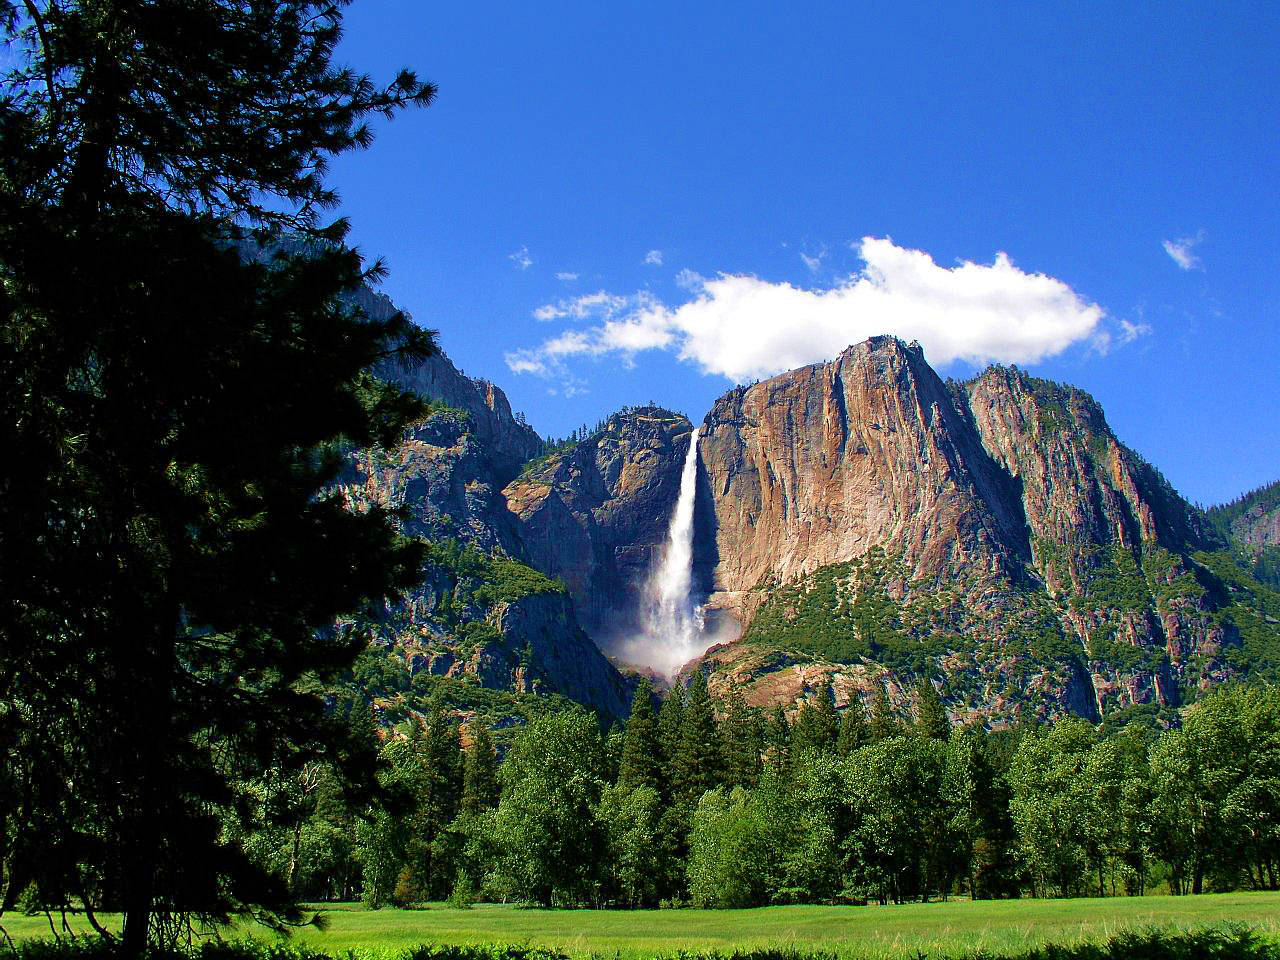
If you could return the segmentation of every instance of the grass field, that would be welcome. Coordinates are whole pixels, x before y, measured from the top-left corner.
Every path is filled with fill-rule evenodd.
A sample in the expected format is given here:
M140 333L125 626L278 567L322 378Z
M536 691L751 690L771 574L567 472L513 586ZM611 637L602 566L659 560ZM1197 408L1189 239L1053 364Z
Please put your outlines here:
M330 923L328 931L303 930L295 938L335 956L348 951L389 954L423 943L507 943L559 947L571 953L637 960L682 950L727 952L736 947L780 946L831 951L847 957L894 958L987 951L1013 954L1040 944L1101 941L1123 929L1153 925L1190 929L1226 922L1246 923L1272 937L1280 936L1280 893L1240 893L1184 897L954 902L880 907L779 907L732 911L547 911L483 905L464 911L434 905L425 909L368 911L349 904L324 908ZM2 921L14 938L49 935L45 919L8 915ZM240 932L262 937L271 935L246 929Z

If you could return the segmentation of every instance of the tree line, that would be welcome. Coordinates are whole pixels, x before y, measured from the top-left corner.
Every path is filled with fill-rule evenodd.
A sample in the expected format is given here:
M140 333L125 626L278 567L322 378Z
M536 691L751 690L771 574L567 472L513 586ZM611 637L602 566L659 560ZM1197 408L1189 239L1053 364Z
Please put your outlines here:
M480 898L554 906L643 907L683 905L737 907L782 903L889 903L964 895L985 898L1140 895L1157 889L1179 894L1280 885L1280 691L1273 687L1225 688L1188 709L1182 728L1159 733L1133 724L1107 736L1077 717L993 732L951 725L931 683L920 684L910 718L897 716L881 688L865 710L857 699L840 714L828 686L793 715L749 707L738 690L716 703L700 673L656 707L649 683L640 683L628 725L603 732L596 716L577 709L536 718L516 735L501 760L488 728L475 722L462 727L440 703L380 747L390 805L353 811L320 774L292 785L297 824L247 841L266 866L283 874L298 898L363 899L370 907L447 899L462 906ZM366 710L356 720L375 735Z

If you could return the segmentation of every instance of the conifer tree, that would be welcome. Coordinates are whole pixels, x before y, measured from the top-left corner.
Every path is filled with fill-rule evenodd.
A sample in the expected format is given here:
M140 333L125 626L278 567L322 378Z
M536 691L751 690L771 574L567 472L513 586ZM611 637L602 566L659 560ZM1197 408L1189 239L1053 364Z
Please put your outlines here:
M762 734L759 712L748 705L740 689L734 687L727 700L725 715L721 723L721 733L726 769L726 785L750 788L757 784L761 768Z
M917 687L916 719L915 728L917 735L930 739L945 741L949 739L951 730L950 722L945 709L933 684L928 678L922 678Z
M414 882L421 896L433 898L445 896L454 873L446 855L445 832L458 813L463 785L463 762L457 722L445 710L441 701L435 700L431 705L426 720L415 719L410 745L416 764L409 783L414 793L415 811L412 817L409 856Z
M846 757L870 742L870 734L864 710L859 696L855 693L841 719L836 748L837 755Z
M886 689L882 684L878 684L873 699L871 713L869 721L869 733L871 742L877 743L893 737L903 735L902 727L889 701Z
M670 802L673 798L673 786L675 779L676 758L679 751L684 714L685 700L684 690L678 685L673 685L662 704L658 714L658 737L662 760L662 773L661 780L663 800Z
M778 772L785 770L789 762L791 746L791 728L781 704L775 704L766 726L765 735L766 761L772 769Z
M658 720L654 713L652 685L648 678L642 678L636 689L632 704L630 716L625 727L621 761L617 781L619 786L628 789L650 787L661 795L663 791L663 752L659 743Z
M679 743L673 765L672 793L675 802L686 808L690 815L703 793L723 784L724 764L713 705L708 688L706 675L698 670L690 683L680 729Z
M471 742L465 751L460 812L473 816L496 806L499 800L498 757L488 726L482 719L476 718L467 727Z
M673 685L661 706L657 719L659 747L662 759L661 791L662 809L659 819L656 839L659 850L658 860L661 870L656 886L658 897L666 899L677 899L681 897L685 882L683 862L687 851L686 843L688 822L685 812L675 800L675 778L676 760L681 740L685 701L684 690L678 685Z
M810 751L825 753L834 749L839 729L839 717L835 708L833 691L828 677L815 697L805 701L800 710L792 730L792 745L795 752Z
M328 490L349 448L394 442L424 406L372 372L376 365L419 360L432 350L431 338L400 315L379 322L343 305L342 297L378 275L341 243L347 224L320 220L338 201L324 180L329 159L370 144L366 118L429 102L435 90L404 71L385 87L332 63L346 0L23 0L0 0L5 49L0 108L0 437L8 463L0 506L0 715L7 718L0 767L35 774L0 800L0 820L19 824L24 841L4 852L6 881L84 900L89 917L107 899L123 912L122 952L136 957L151 943L174 944L198 921L218 922L245 911L278 925L303 919L286 886L255 864L231 835L289 815L284 804L254 802L259 785L286 782L313 760L334 761L344 780L372 787L373 759L316 692L350 665L368 634L331 625L370 614L417 579L423 552L398 538L385 512L350 513Z
M623 724L615 719L610 725L608 730L603 739L604 753L606 764L606 778L611 784L616 784L620 772L625 743L625 732Z

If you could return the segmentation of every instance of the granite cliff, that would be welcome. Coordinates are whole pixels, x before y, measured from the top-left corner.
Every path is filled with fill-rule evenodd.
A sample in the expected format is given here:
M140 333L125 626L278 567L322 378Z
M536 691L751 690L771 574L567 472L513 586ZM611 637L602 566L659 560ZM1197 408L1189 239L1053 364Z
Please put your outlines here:
M934 681L954 718L1002 721L1015 715L1071 712L1094 719L1143 712L1167 716L1204 687L1241 674L1279 675L1280 597L1230 558L1220 533L1148 464L1113 435L1097 402L1079 390L998 366L965 383L940 380L916 345L881 336L851 347L837 358L725 393L701 422L693 542L693 584L716 632L742 637L713 647L693 668L708 671L714 689L741 688L752 702L793 704L831 680L840 706L881 686L903 708L920 677ZM405 531L433 543L421 585L381 618L380 640L408 676L464 679L490 690L562 694L616 716L627 711L628 684L601 652L637 630L644 591L664 544L694 423L658 406L627 409L607 419L595 432L549 451L494 385L465 377L441 354L411 371L380 371L432 399L437 409L390 450L353 451L342 490L354 508L375 504L399 510ZM395 308L371 294L360 305L373 312ZM1267 521L1245 511L1252 531Z
M681 468L693 428L688 418L657 407L643 407L611 415L602 428L572 448L533 466L504 489L507 505L519 520L519 532L534 567L565 582L584 626L607 649L614 639L635 631L644 587L665 542L669 520L679 489ZM714 558L704 550L694 556L696 581L709 587ZM704 548L714 541L705 535L697 539ZM704 509L704 520L713 515Z
M595 708L608 717L626 716L630 695L623 678L581 628L565 585L534 570L516 518L507 508L502 489L530 459L540 454L545 443L513 413L503 392L492 383L463 376L443 352L406 371L389 365L378 372L429 398L434 411L405 433L397 447L352 451L339 490L353 510L375 505L397 512L403 532L431 544L420 585L385 610L375 627L376 641L395 670L404 669L409 690L417 678L444 678L512 694L558 694ZM394 311L388 299L363 291L358 304L368 312ZM415 689L426 693L432 684L420 681Z
M741 643L710 650L704 666L758 702L793 699L831 678L840 703L882 684L905 706L905 689L921 675L934 680L957 718L1069 711L1095 719L1119 710L1169 711L1207 685L1250 670L1274 670L1277 632L1250 619L1266 600L1221 567L1220 543L1200 512L1189 506L1152 467L1116 439L1096 402L1079 390L1030 377L1013 368L993 368L969 383L943 383L928 366L918 347L880 337L850 348L837 358L725 394L706 418L702 456L713 498L720 562L710 603L733 611L747 628Z
M1168 715L1199 690L1238 674L1275 672L1280 643L1266 589L1228 563L1215 530L1154 469L1113 435L1098 404L1081 391L997 366L968 383L943 382L916 346L882 336L851 347L835 359L725 393L702 421L694 546L694 581L710 612L744 630L740 641L715 646L696 667L710 672L714 688L740 687L754 703L794 702L831 679L841 705L882 685L905 708L909 690L921 676L933 679L957 720L1071 712L1094 719L1136 711ZM527 471L504 490L532 565L565 581L589 633L606 645L613 631L631 629L638 596L662 544L692 424L668 411L648 408L617 415L578 446Z
M1270 548L1280 548L1280 481L1276 481L1248 493L1229 503L1214 507L1207 511L1207 517L1223 536L1234 541L1241 550L1256 555Z

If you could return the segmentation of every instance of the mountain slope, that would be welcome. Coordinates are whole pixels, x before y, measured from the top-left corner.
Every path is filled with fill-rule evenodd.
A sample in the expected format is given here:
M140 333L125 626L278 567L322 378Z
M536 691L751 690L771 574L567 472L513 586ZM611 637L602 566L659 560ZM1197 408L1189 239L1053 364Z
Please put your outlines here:
M996 366L968 383L943 382L916 346L883 336L851 347L835 359L722 395L702 422L693 548L695 589L713 617L741 626L741 640L710 649L700 665L721 692L735 685L755 703L794 703L831 679L840 705L882 686L903 709L918 678L932 679L955 718L992 721L1069 712L1095 719L1137 710L1169 714L1208 686L1239 675L1280 676L1280 599L1231 559L1213 525L1112 433L1098 404L1081 391ZM574 445L541 457L544 446L492 384L467 379L441 355L411 372L382 371L443 404L392 450L353 452L342 491L356 509L373 503L401 511L405 531L435 543L420 586L380 620L379 636L408 674L469 682L496 690L562 694L616 716L626 713L628 685L599 650L638 629L648 578L663 549L693 423L656 406L624 410ZM365 309L394 309L375 297Z
M1210 508L1206 514L1209 521L1225 538L1233 538L1243 547L1256 551L1269 547L1280 546L1280 480L1247 493L1229 503Z
M722 396L708 416L702 456L713 497L719 557L711 602L734 611L747 624L742 642L710 651L706 666L758 702L793 699L831 676L840 702L883 685L905 705L905 691L919 675L935 679L957 718L1068 711L1094 718L1140 704L1170 710L1201 689L1246 669L1270 669L1273 629L1263 619L1246 630L1226 610L1258 607L1260 594L1230 598L1210 552L1222 546L1207 523L1144 461L1114 438L1097 404L1081 391L1029 377L1016 369L993 368L970 383L944 385L917 349L885 337L850 348L834 361L798 370Z
M522 474L503 490L509 507L519 521L519 530L533 566L565 582L583 624L602 645L637 629L645 584L666 540L669 518L679 492L681 468L693 427L687 418L658 407L643 407L614 414L593 435ZM707 557L698 558L705 574L710 573Z
M389 365L377 372L433 400L434 412L407 432L395 448L353 450L339 482L340 493L354 510L376 505L398 514L403 532L431 544L420 585L385 610L374 629L378 641L404 669L407 677L444 677L514 694L560 694L614 717L626 716L630 692L619 673L581 629L565 585L532 569L517 519L508 509L502 490L527 461L541 453L544 442L512 412L504 393L493 384L464 377L442 352L408 371ZM366 290L358 298L359 306L372 314L395 310L390 301Z
M1255 579L1275 589L1280 589L1280 480L1246 494L1232 502L1211 508L1206 514L1209 521L1224 539L1228 540L1236 551L1241 563L1246 566Z

